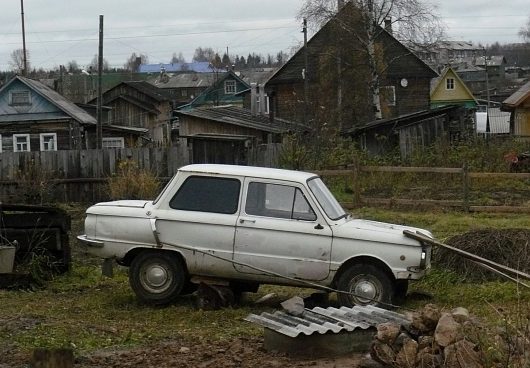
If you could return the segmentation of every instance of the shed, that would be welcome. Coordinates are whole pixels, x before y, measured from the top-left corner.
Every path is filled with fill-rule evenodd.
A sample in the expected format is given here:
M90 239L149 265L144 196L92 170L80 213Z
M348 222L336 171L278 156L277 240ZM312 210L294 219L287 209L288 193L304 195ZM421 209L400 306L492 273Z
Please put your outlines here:
M502 103L502 110L511 112L510 121L510 132L516 136L523 137L530 137L530 80L520 88Z

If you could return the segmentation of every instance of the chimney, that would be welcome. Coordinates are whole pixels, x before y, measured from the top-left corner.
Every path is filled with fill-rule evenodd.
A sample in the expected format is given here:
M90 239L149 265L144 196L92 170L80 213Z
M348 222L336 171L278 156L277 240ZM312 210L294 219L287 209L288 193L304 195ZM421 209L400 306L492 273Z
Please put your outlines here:
M384 23L384 27L387 32L391 35L393 35L392 26L392 20L389 16L388 18L385 18Z
M266 100L265 95L264 86L258 84L259 96L259 111L260 115L264 116L266 111Z
M257 103L256 83L252 82L254 83L249 84L251 85L251 115L254 116L257 114L257 110L256 101Z

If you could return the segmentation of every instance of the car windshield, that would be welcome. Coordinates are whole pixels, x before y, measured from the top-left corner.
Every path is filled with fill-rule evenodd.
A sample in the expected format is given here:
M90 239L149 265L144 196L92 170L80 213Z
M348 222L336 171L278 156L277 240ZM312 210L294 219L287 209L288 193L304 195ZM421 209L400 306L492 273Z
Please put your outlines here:
M318 176L314 178L309 180L308 185L310 189L314 195L328 217L333 220L337 220L347 216L346 212L344 210L329 190L324 183Z

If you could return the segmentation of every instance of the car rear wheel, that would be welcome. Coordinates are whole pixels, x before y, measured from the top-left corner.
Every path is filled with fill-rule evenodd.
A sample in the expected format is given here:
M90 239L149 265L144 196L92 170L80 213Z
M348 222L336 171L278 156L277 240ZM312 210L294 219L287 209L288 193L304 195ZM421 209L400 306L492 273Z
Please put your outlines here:
M345 271L340 277L337 285L339 290L348 292L352 294L338 293L338 300L341 305L350 307L356 305L373 305L384 308L388 308L392 301L392 297L394 294L393 282L385 272L370 264L355 264Z
M146 251L135 257L132 262L129 271L129 280L131 287L140 301L145 303L159 305L168 304L174 301L178 296L184 287L186 277L184 269L178 257L170 253Z

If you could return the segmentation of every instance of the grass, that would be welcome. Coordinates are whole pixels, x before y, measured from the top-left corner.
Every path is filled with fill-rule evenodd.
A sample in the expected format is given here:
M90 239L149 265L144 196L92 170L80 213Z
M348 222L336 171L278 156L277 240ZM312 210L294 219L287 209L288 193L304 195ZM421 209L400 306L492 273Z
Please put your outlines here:
M104 278L95 262L76 250L73 270L67 275L55 277L44 289L36 291L0 291L0 346L13 345L18 351L27 352L36 347L73 347L77 354L86 354L99 349L118 349L154 343L168 339L181 338L189 341L199 339L228 339L238 336L261 336L262 329L242 320L250 313L259 313L277 308L280 301L296 295L308 296L311 290L271 286L263 286L257 294L247 294L241 306L217 311L203 311L195 309L193 297L183 297L171 306L158 308L142 305L137 302L128 284L126 270L118 267L113 278ZM447 309L459 306L467 307L473 313L495 324L499 317L497 313L498 309L514 311L521 307L530 312L530 291L519 290L513 282L494 282L479 284L468 284L461 282L457 275L435 268L432 273L422 281L411 284L411 291L422 291L433 295L432 300L409 299L404 307L410 309L419 308L427 303L435 303ZM470 214L455 212L407 212L368 208L362 208L354 214L364 218L429 228L440 239L481 227L503 228L516 227L530 227L529 216L498 214ZM72 206L68 210L74 215L72 235L79 234L82 222L82 211ZM258 298L270 292L276 293L276 297L266 305L257 306L253 302Z

